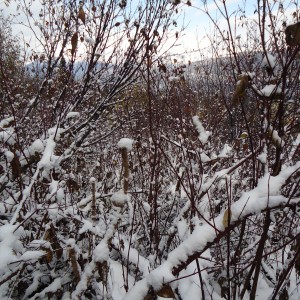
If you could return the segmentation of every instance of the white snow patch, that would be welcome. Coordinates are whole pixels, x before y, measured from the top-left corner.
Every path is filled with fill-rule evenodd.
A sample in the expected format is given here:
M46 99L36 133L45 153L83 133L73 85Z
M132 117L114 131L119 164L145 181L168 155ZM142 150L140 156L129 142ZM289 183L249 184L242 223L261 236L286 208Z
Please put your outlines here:
M53 138L55 137L57 141L59 139L61 134L63 131L63 129L61 128L59 128L56 126L51 128L48 131L49 137Z
M109 254L110 252L107 244L107 240L105 239L103 239L96 247L93 254L95 262L100 262L107 261L109 258Z
M89 181L91 184L94 183L96 183L96 178L95 177L91 177Z
M142 204L144 209L148 214L151 210L151 208L149 204L150 203L148 203L144 201L143 202Z
M202 153L200 154L201 162L204 163L211 161L212 160L208 157L209 156L204 153Z
M17 260L16 251L21 251L20 245L20 241L18 239L18 230L14 232L17 227L17 225L5 224L0 227L0 253L1 257L0 262L0 276L2 276L7 273L9 272L9 267L8 269L9 264Z
M72 118L79 117L80 113L79 115L79 112L69 112L66 117L68 119Z
M4 119L0 121L0 129L2 129L8 126L14 121L14 117L11 117Z
M194 116L192 119L195 126L197 130L199 135L199 139L203 145L204 144L207 143L209 136L210 138L211 132L205 130L201 122L200 121L198 116Z
M121 238L114 238L113 241L114 245L119 248L123 258L126 260L128 259L129 262L132 263L137 266L144 276L148 275L150 270L150 264L149 260L145 258L135 249L131 246L129 244L126 240L126 239L121 236L119 237ZM120 240L122 240L122 246L120 246Z
M228 158L230 156L232 149L232 147L227 144L225 144L224 147L218 156L220 158Z
M0 131L0 142L6 143L10 145L14 145L16 142L15 137L15 133L13 128L5 128L5 131Z
M275 67L276 63L276 57L271 54L272 53L267 53L266 57L265 55L262 61L262 67L271 67L273 69Z
M43 140L38 139L34 141L30 147L30 152L34 154L35 153L42 153L44 149L44 145L42 141Z
M266 164L267 160L267 154L266 153L262 153L258 155L257 158L261 163Z
M35 240L31 241L28 245L28 247L32 248L37 249L41 247L46 248L50 248L51 246L50 242L45 240Z
M19 259L19 260L28 261L32 260L36 260L41 257L45 255L46 253L47 252L43 251L39 250L41 251L26 251Z
M272 85L268 85L263 88L264 89L258 90L258 93L262 96L269 97L273 94L276 93L280 93L282 92L281 88L274 84L270 84Z
M167 79L171 82L173 82L180 81L180 77L176 76L171 76Z
M50 218L54 220L56 219L59 211L59 208L57 203L54 203L49 205L48 213Z
M127 273L127 269L118 262L110 260L109 262L110 268L109 285L110 283L112 294L112 299L115 300L122 300L126 292L124 286L124 278L123 273L128 274L128 283L129 287L132 287L134 283L134 278Z
M269 127L269 131L271 135L272 140L277 144L275 145L279 145L284 146L284 142L280 136L279 135L277 131L270 125Z
M93 38L89 37L85 37L85 41L89 44L92 45L96 42L95 41Z
M113 202L117 204L123 204L128 201L128 195L126 194L121 190L117 192L112 195L111 200Z
M59 278L57 278L47 287L41 292L36 294L31 298L32 300L37 298L44 299L47 293L54 293L59 289L60 289L62 285L61 278L60 276Z
M127 149L127 151L131 151L132 149L134 140L133 140L129 138L124 138L120 139L120 140L117 145L119 149Z
M12 151L7 151L3 154L5 155L8 162L11 162L12 161L14 157L14 153L10 152Z
M179 220L177 224L178 234L181 240L183 240L187 237L189 228L188 229L188 225L185 219L183 218Z

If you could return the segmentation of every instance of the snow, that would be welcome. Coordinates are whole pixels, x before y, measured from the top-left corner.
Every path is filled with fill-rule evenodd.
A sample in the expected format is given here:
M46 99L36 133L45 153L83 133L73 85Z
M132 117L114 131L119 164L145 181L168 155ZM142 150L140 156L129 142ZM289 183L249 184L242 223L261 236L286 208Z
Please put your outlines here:
M263 89L259 90L258 91L260 95L265 97L269 97L273 94L278 94L282 92L281 88L274 84L269 84L271 85L266 85Z
M59 182L55 180L52 180L50 184L49 185L50 196L51 196L57 192L58 188Z
M34 274L33 282L31 284L26 290L25 294L23 298L25 300L26 298L27 300L29 296L38 288L40 281L39 282L40 278L44 275L39 271L36 271Z
M135 284L133 288L129 290L129 292L124 296L123 300L142 299L144 299L148 291L149 287L149 285L146 279L142 279L144 280L141 280L136 283Z
M264 57L262 61L262 67L271 67L273 69L275 67L276 63L276 57L270 53L267 53Z
M128 201L128 195L126 194L121 190L117 192L112 195L111 200L114 203L118 205L122 205Z
M79 207L83 207L92 201L92 197L94 196L91 195L87 197L82 199L78 204ZM96 195L95 193L96 199L100 197L101 196L112 196L110 195L101 195L100 193L96 193Z
M56 138L54 139L59 140L60 136L63 131L63 129L61 128L59 128L56 126L53 127L48 130L49 137L53 139Z
M115 300L122 300L126 292L124 286L124 279L123 272L127 273L127 269L119 263L115 261L110 260L109 262L110 268L109 284L111 288L112 292L112 299ZM133 277L129 275L128 281L128 285L131 287L134 283L134 279Z
M261 163L265 164L267 161L267 154L266 153L262 153L258 155L257 158Z
M270 125L269 124L269 128L268 132L271 137L272 141L278 146L284 146L284 142L280 136L279 135L277 131Z
M40 251L27 251L18 259L21 260L26 261L35 260L45 255L47 253L44 251L38 250Z
M35 140L31 145L30 148L30 152L34 154L35 153L42 153L44 149L44 145L42 140L40 139Z
M90 232L88 231L95 233L97 232L95 232L95 228L93 224L93 223L88 220L84 220L83 223L83 224L80 230L79 229L79 234L85 233L86 232Z
M91 262L85 265L85 267L83 273L82 273L80 282L77 284L76 289L72 294L70 298L73 299L79 300L83 299L80 297L81 292L85 290L87 287L87 283L89 279L93 274L93 270L95 269L95 265L94 261Z
M191 235L186 239L175 249L169 254L167 260L154 270L150 272L150 274L135 285L124 298L124 300L135 299L141 299L146 295L148 286L152 285L156 291L162 286L163 282L167 282L175 279L172 273L173 268L179 265L182 261L186 261L188 257L198 252L198 253L204 250L206 246L216 238L218 231L224 231L223 218L223 212L220 215L201 226L197 226ZM244 192L238 201L232 204L231 209L231 223L251 214L257 214L267 207L273 207L285 203L290 200L280 194L280 189L290 175L300 168L300 161L296 165L284 168L278 176L274 177L269 174L267 174L259 180L257 187L248 192ZM142 293L142 287L144 288L144 292ZM214 226L209 225L214 223Z
M95 44L95 40L93 38L89 37L85 37L85 41L89 44L91 45Z
M180 81L180 77L176 76L171 76L167 79L171 82L173 82Z
M131 151L132 149L134 140L133 140L129 138L124 138L120 139L120 140L117 145L119 149L127 149L127 151Z
M9 117L0 121L0 129L4 129L4 128L9 126L14 120L14 117Z
M138 267L139 269L143 274L145 277L148 273L149 275L150 268L150 264L149 260L144 257L135 249L131 247L130 246L125 237L123 239L121 236L122 240L122 247L120 247L120 238L114 238L113 241L114 245L119 248L123 258L128 259L130 263L132 263Z
M248 128L254 135L256 148L251 151L240 151L240 145L248 141L248 133L239 134L244 128L243 122L229 124L226 109L219 116L223 118L217 125L212 116L202 120L197 115L188 121L185 116L173 126L160 127L157 144L151 137L142 113L144 105L129 108L130 121L121 127L127 116L118 117L121 107L114 108L124 93L118 96L110 93L110 82L121 79L117 73L101 82L101 69L88 69L89 74L73 84L75 90L67 91L68 101L49 119L45 111L46 121L40 113L40 104L50 108L62 95L59 90L49 95L45 92L38 93L30 110L26 110L32 93L27 98L22 94L12 106L20 109L15 115L0 122L0 193L0 298L43 299L54 297L65 299L83 299L91 297L96 299L143 299L151 286L158 291L164 284L168 284L179 293L178 298L185 300L201 299L201 286L196 261L199 265L207 299L221 299L221 288L218 275L226 276L226 236L228 224L223 220L230 214L230 249L235 251L241 232L241 222L245 220L245 234L241 243L241 259L232 262L247 275L259 246L265 209L272 208L271 222L261 267L273 276L266 278L261 270L257 299L269 299L275 281L280 277L279 271L285 270L295 256L292 244L299 233L297 220L299 199L298 187L300 162L293 165L298 158L300 135L297 131L297 116L291 115L298 103L292 92L297 91L288 83L287 99L295 99L286 112L285 131L276 131L276 113L262 99L253 105L262 105L266 109L258 110L258 119L266 117L264 127ZM283 87L279 82L282 65L272 54L265 55L261 54L259 65L249 65L253 80L262 90L257 90L261 96L270 97L282 92ZM130 156L130 193L122 190L124 166L119 163L120 157L115 141L121 133L122 138L117 144L123 155L132 150L134 139L139 139L136 154ZM181 78L167 75L162 94L157 93L157 101L166 99L169 88ZM292 269L289 286L290 299L298 299L299 291L291 292L299 286L298 275ZM281 146L281 170L278 176L273 176L277 145ZM74 262L70 257L70 248L75 250L80 279L78 285L72 273ZM86 154L89 160L87 169L79 169L74 162ZM141 91L139 83L131 89L130 82L124 81L124 92ZM14 175L13 160L21 162L21 174ZM262 65L274 68L274 77L270 78L266 71L258 68ZM81 187L75 191L69 188L71 177ZM97 218L91 208L93 196L97 198ZM92 195L90 186L97 183L97 193ZM203 96L198 90L192 92L198 100ZM243 275L232 282L243 285ZM227 136L231 144L237 142L234 148L224 142ZM24 292L20 288L20 279L25 281ZM216 131L216 137L211 138L211 132L205 129ZM228 70L236 74L238 70L229 66ZM89 90L95 83L100 84L97 89ZM212 69L209 82L214 86ZM101 114L100 118L92 118L97 111ZM95 99L101 99L94 108L93 104ZM267 84L277 80L279 85ZM75 143L85 137L83 144ZM281 233L282 240L274 239ZM36 126L30 129L30 120ZM54 126L47 131L49 122ZM126 295L127 284L130 291ZM95 41L86 39L89 44ZM23 109L27 116L22 117ZM191 125L196 127L190 132ZM233 134L230 138L230 126Z
M225 144L224 147L218 156L220 158L228 158L230 156L232 149L232 147L227 144Z
M103 262L108 260L109 258L109 254L110 252L108 246L108 241L105 239L103 239L96 247L94 250L94 258L95 262Z
M14 156L14 155L11 151L7 151L3 154L6 156L7 162L11 162L13 160Z
M168 282L173 280L176 279L174 275L172 274L171 269L171 264L167 261L152 271L150 273L146 278L147 278L147 280L155 290L159 290L162 286L164 282Z
M13 262L18 260L17 256L17 252L22 250L19 239L20 235L20 230L14 231L17 229L17 225L5 224L0 227L0 251L1 255L0 264L0 276L2 276L8 272L9 272L9 264Z
M299 132L296 138L293 142L292 144L292 148L289 154L289 159L293 159L292 158L297 150L300 144L300 134Z
M13 129L11 128L5 128L5 130L1 131L0 132L0 142L6 143L10 145L14 145L16 142L15 137L15 133Z
M236 220L242 216L249 214L253 214L261 212L264 208L269 207L273 207L286 202L287 200L284 196L280 195L280 190L282 186L290 175L298 169L300 168L300 161L295 166L285 167L278 176L272 176L269 174L267 174L263 177L259 179L257 187L252 190L248 192L244 192L238 201L234 203L231 209L232 215L231 217L232 221Z
M49 205L48 213L50 218L53 220L57 220L59 218L57 218L59 210L59 207L57 203L53 203Z
M47 287L41 292L34 295L34 296L28 299L33 300L37 298L42 299L47 296L46 295L46 294L51 292L54 293L61 288L62 284L62 281L60 277L58 277Z
M44 150L43 155L39 163L38 162L39 168L44 168L48 170L50 170L53 165L53 156L56 145L55 140L54 142L55 129L51 130L49 130L49 137L46 142L46 145Z
M91 177L89 181L91 184L96 183L96 178L95 177Z
M66 117L68 119L72 118L79 117L80 113L79 115L79 112L69 112Z
M142 204L144 209L148 214L151 210L151 206L148 204L150 203L148 203L144 201L143 202Z
M46 248L50 248L51 246L50 242L43 240L35 240L31 241L28 245L28 247L32 248L37 249L41 247Z
M252 79L255 78L256 73L255 72L251 72L247 71L248 72L240 72L242 73L238 76L241 77L248 76Z
M54 155L54 151L56 144L54 138L59 139L62 129L55 127L49 129L48 132L49 136L46 141L46 145L41 159L38 164L35 172L32 176L29 184L23 191L23 196L16 209L13 216L10 221L10 224L14 224L16 221L24 203L30 196L32 187L37 179L41 171L43 177L50 179L50 171L54 168L57 157Z
M203 163L209 162L212 160L208 157L209 156L204 153L201 153L200 155L202 164Z
M178 221L177 226L178 234L181 239L182 240L183 240L187 237L189 229L188 225L185 219L183 218Z
M178 288L179 291L182 296L184 295L184 299L189 300L195 300L202 299L198 297L201 295L201 290L199 276L196 272L198 271L197 266L195 260L184 270L180 274L181 280L179 281ZM204 284L207 289L210 289L211 284L209 280L207 272L203 270L205 266L210 266L210 261L202 259L198 259L199 264L202 271L201 273ZM218 300L225 299L220 297L220 290L218 292L219 286L214 286L209 292L211 296L211 299ZM202 256L207 256L208 252L209 251L205 251ZM206 259L211 259L210 255Z
M199 136L199 140L200 140L202 144L206 144L211 134L211 132L205 130L201 122L200 121L198 116L194 116L192 119L195 126L198 132Z

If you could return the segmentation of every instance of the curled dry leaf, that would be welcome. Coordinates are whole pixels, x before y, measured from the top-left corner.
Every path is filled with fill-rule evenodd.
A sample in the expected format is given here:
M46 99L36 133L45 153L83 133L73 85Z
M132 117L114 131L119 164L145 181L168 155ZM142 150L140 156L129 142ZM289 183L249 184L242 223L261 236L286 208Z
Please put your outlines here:
M84 25L85 23L85 13L82 7L80 7L78 14L78 19L80 19L83 23Z

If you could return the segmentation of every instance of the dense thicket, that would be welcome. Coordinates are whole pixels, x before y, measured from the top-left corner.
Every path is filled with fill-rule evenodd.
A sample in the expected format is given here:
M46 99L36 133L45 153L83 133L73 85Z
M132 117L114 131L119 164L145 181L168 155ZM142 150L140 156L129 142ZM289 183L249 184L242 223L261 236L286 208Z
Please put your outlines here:
M299 55L298 6L294 3L259 1L253 17L247 18L243 9L238 9L231 16L225 1L216 3L220 14L227 27L211 18L216 29L211 37L211 57L194 62L185 62L169 57L165 47L166 41L180 36L178 10L191 2L159 0L142 1L138 4L123 0L72 2L74 1L43 1L37 16L31 10L31 1L16 1L28 18L28 24L40 42L39 48L23 49L11 35L9 21L0 21L0 115L0 299L160 299L299 299L300 251L299 210L300 192ZM202 9L210 16L205 0Z

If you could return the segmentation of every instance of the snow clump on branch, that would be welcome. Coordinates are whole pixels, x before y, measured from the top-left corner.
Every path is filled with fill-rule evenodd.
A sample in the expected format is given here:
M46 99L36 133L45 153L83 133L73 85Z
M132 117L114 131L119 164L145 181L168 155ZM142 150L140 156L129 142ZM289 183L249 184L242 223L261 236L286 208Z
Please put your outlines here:
M203 126L201 122L200 121L198 116L194 116L192 119L195 126L199 134L199 139L203 145L204 144L207 143L209 136L210 138L211 133L210 131L206 131Z
M124 138L120 139L120 140L117 145L119 149L126 149L127 151L131 151L132 149L134 140L133 140L129 138Z

